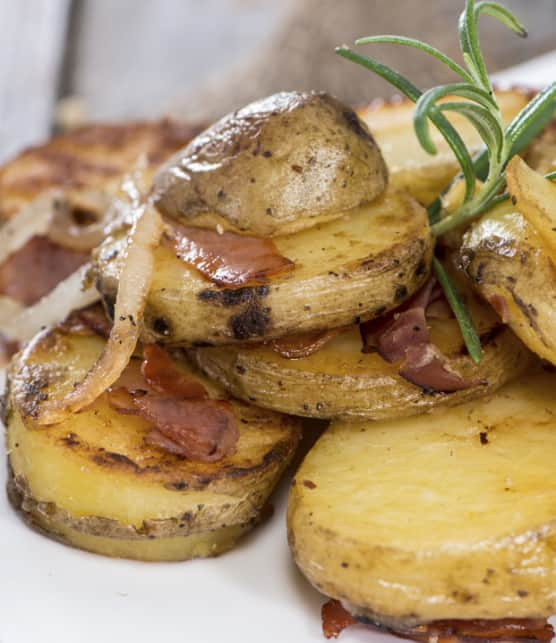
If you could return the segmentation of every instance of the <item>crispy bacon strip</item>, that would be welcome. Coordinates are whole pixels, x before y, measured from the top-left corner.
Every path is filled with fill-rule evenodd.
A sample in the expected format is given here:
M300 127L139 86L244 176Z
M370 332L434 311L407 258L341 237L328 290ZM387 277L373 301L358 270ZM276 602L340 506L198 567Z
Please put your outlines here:
M441 293L436 287L435 279L431 278L419 292L405 305L384 318L365 323L360 326L364 345L364 353L375 349L385 361L392 363L403 360L399 372L400 376L426 390L433 391L452 392L468 388L479 383L476 379L464 378L450 369L446 359L430 341L430 333L426 318L426 311L430 304L440 299Z
M479 383L477 379L467 379L450 370L445 362L445 358L439 350L429 342L426 342L407 347L405 354L405 360L401 367L399 372L402 377L426 390L452 392L468 388Z
M157 429L152 429L145 437L145 443L163 450L178 456L184 456L183 448L180 445L164 435L164 434Z
M323 633L326 639L337 638L345 628L356 624L357 620L343 607L339 601L333 599L323 604L321 611Z
M458 643L466 641L488 642L492 641L517 642L532 642L537 641L548 643L554 636L553 627L544 619L500 619L496 620L474 619L472 620L443 620L420 626L404 631L394 631L393 633L405 638L428 643L431 639L441 643Z
M141 370L143 376L152 389L160 393L169 395L183 399L206 399L208 396L207 392L201 383L179 372L175 367L170 357L166 351L155 344L144 346L144 355L145 359L142 365Z
M45 237L34 236L25 245L7 259L0 267L0 293L9 296L25 306L31 306L52 290L59 283L74 272L89 260L89 253L70 250L52 242Z
M141 415L154 424L158 432L176 444L180 449L179 455L183 455L189 459L210 462L216 461L235 452L235 446L239 437L237 423L230 403L222 400L188 400L149 395L134 398L134 402L139 409ZM151 444L156 444L156 433L146 437Z
M109 404L119 413L143 416L154 426L145 437L146 443L192 460L212 462L234 453L239 434L237 423L231 404L222 400L208 400L208 395L202 384L178 371L168 354L161 348L152 345L144 347L145 360L132 359L120 378L107 392Z
M287 336L269 341L267 345L275 352L285 359L298 359L310 356L319 350L346 329L342 327L324 331L317 331Z
M272 240L238 234L226 231L221 234L213 230L181 225L171 222L172 234L169 242L180 259L193 266L206 277L218 285L237 287L249 284L259 284L266 283L270 277L293 270L294 263L280 254Z
M533 643L537 642L548 643L554 636L553 627L544 619L473 619L471 620L441 620L407 629L399 629L383 628L377 625L377 629L386 629L393 634L400 637L425 643L433 641L437 643ZM344 629L359 622L336 600L331 600L322 606L322 623L324 636L328 639L337 638Z
M72 312L64 321L58 324L58 328L64 332L73 334L86 335L92 336L97 335L106 339L110 335L111 323L101 305L96 304L86 308Z

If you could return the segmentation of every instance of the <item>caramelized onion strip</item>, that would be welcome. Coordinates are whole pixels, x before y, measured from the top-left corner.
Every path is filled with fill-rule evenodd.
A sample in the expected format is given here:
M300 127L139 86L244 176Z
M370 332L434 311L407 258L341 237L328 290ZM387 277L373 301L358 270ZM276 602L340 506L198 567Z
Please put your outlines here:
M39 406L37 424L44 425L58 423L65 419L69 414L74 413L91 404L109 387L117 380L129 362L138 341L145 303L151 284L154 260L153 251L158 244L163 230L163 224L160 216L149 203L137 206L137 216L129 238L126 255L120 275L114 313L114 323L106 345L101 355L82 380L75 385L73 390L61 400L46 400Z
M64 247L79 251L86 251L91 250L100 244L106 236L105 229L109 222L108 220L110 212L108 195L99 191L89 191L84 193L70 199L65 198L59 200L53 210L47 234L48 238L53 242ZM81 212L86 220L78 222L76 214Z
M33 236L45 236L49 230L56 204L64 196L60 190L51 190L42 194L20 210L17 214L4 223L0 229L0 264L26 244Z
M67 317L73 311L87 306L99 300L99 295L95 288L82 289L83 281L89 267L87 263L62 281L50 292L33 305L26 307L10 297L0 297L0 332L11 341L27 342L44 327L52 325Z

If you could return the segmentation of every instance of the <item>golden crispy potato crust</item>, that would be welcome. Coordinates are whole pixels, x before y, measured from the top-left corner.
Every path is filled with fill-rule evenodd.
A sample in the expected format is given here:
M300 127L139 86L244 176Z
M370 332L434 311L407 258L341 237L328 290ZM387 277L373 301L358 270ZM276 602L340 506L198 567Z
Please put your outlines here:
M300 435L300 420L230 400L239 425L239 437L236 452L216 462L193 461L164 451L144 442L151 425L142 418L120 414L111 407L104 395L84 411L70 416L59 424L37 429L33 418L42 400L63 397L77 379L81 379L104 346L101 337L74 334L59 327L38 336L14 361L11 367L6 407L7 444L10 467L8 489L11 502L30 524L57 539L77 547L113 556L152 560L185 560L193 557L215 555L232 547L239 537L263 518L265 503L294 454ZM176 366L202 382L212 399L226 397L220 389L181 360Z
M153 170L190 141L203 127L163 119L158 121L89 125L55 137L44 143L27 149L3 166L0 170L0 218L10 218L23 206L48 189L57 188L72 190L95 189L105 189L117 184L118 179L132 169L139 157L144 156Z
M307 455L291 487L288 510L289 543L298 566L312 584L323 593L341 601L350 612L398 630L437 620L454 619L544 618L555 611L556 568L554 553L556 538L553 465L556 448L554 374L539 368L488 397L424 416L380 422L332 423Z

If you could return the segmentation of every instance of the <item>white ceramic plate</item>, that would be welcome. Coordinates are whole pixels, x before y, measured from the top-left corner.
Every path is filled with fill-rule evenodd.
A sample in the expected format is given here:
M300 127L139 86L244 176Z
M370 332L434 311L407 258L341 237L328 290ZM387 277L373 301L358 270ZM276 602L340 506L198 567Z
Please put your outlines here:
M245 539L237 549L216 559L177 563L141 563L109 559L75 550L53 542L28 529L12 511L4 495L0 492L0 643L128 643L153 643L166 640L193 643L323 643L319 610L325 598L310 587L292 563L286 542L285 511L289 479L285 479L274 500L275 513L272 519ZM499 76L503 82L542 85L556 79L556 54L543 57L541 64L531 64ZM396 639L356 626L345 631L341 638L342 643L385 643ZM0 481L5 479L5 459L0 457Z

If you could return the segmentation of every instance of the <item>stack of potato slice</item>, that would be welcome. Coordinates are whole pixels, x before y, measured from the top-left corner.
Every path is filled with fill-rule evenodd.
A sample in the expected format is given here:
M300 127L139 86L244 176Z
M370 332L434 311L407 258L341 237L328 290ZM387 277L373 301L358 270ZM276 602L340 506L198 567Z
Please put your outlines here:
M105 339L68 324L45 330L12 361L7 411L11 499L30 522L64 542L104 554L154 560L174 560L221 553L262 518L266 501L295 452L302 427L296 416L333 420L294 476L288 514L288 535L295 560L310 582L358 618L409 636L418 625L450 619L546 618L553 610L556 570L551 554L555 514L549 470L556 426L551 390L556 376L541 369L536 354L555 363L552 336L555 251L537 227L551 191L522 213L541 186L534 172L515 165L515 202L488 213L465 234L462 250L439 253L478 329L484 356L478 365L468 355L456 320L439 293L433 298L431 262L435 250L425 207L457 173L454 160L445 150L431 162L418 149L407 104L374 106L356 113L327 94L290 92L269 97L229 115L197 137L156 172L148 198L165 222L165 236L154 252L154 269L141 324L141 345L159 344L172 356L174 367L203 386L209 398L230 404L241 428L234 450L215 461L201 462L144 442L153 422L113 407L107 395L57 425L38 426L41 405L65 397L90 370L105 346ZM409 350L393 356L380 346L382 335L418 305L426 317L426 328L415 326L404 332L420 337L454 386L438 385L408 375ZM95 252L92 275L107 312L114 315L131 223L124 218L111 227L109 236ZM517 91L499 94L506 120L510 121L528 100ZM528 160L540 169L547 161L537 140ZM480 142L468 131L462 132L471 150Z

